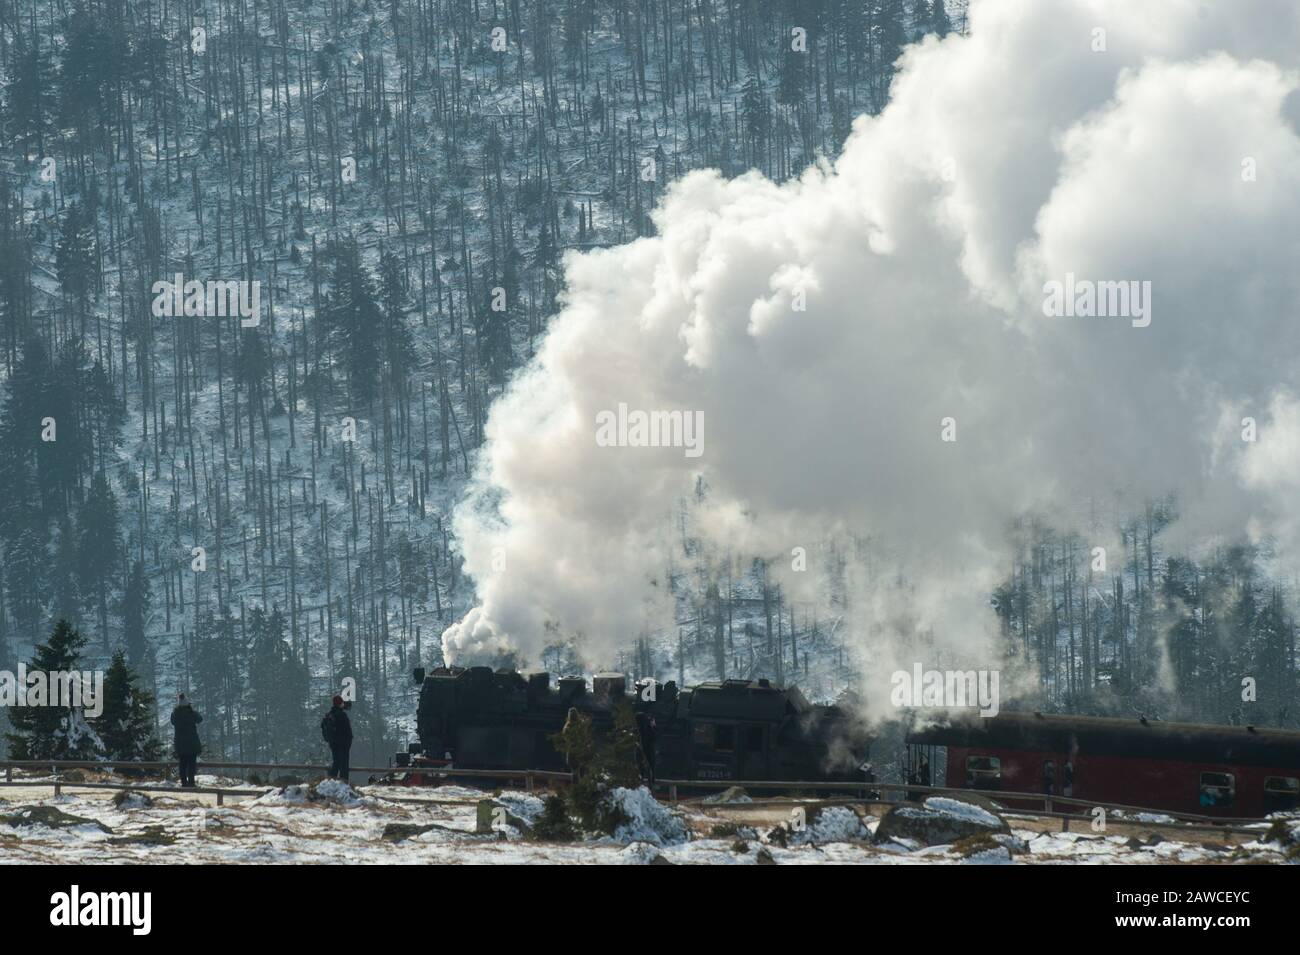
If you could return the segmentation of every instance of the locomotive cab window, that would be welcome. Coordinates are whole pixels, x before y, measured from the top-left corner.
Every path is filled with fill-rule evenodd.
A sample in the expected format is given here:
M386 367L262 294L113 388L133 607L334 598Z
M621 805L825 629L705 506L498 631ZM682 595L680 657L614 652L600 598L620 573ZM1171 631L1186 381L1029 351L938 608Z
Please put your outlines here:
M1264 809L1266 813L1293 810L1300 808L1300 779L1293 777L1285 777L1271 776L1265 778L1264 787Z
M712 747L714 743L714 724L708 723L698 722L694 724L693 737L696 744L701 746Z
M715 736L714 749L719 752L729 752L734 751L736 738L736 727L732 726L719 724L714 729Z
M744 729L744 749L749 752L761 752L763 749L763 728L760 726L751 726Z
M989 790L997 790L1001 788L1001 763L999 758L986 756L968 756L966 762L966 788Z
M1211 808L1229 808L1233 805L1235 793L1235 778L1233 774L1214 772L1201 772L1200 777L1199 803L1201 807Z

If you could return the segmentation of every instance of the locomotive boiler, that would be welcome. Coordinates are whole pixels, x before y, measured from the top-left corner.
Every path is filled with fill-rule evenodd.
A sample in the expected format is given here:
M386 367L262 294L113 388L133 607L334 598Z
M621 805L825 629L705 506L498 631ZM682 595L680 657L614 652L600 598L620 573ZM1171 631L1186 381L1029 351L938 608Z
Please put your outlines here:
M597 742L612 729L616 707L623 702L632 708L640 734L644 773L659 778L713 784L738 781L870 782L869 739L864 726L851 710L838 706L811 704L796 687L781 688L766 680L728 680L679 689L675 682L638 681L629 693L623 674L597 673L589 686L585 677L565 676L553 682L548 672L453 667L414 671L420 690L417 718L418 742L397 756L398 767L420 768L566 771L565 760L551 740L563 727L570 707L590 717Z

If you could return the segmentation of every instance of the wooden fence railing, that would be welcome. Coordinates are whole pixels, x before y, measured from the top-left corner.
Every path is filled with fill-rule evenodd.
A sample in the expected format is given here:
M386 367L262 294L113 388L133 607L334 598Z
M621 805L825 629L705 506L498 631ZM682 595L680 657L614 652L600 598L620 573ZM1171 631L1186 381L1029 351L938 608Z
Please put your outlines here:
M17 787L54 786L56 796L67 788L203 793L216 794L218 805L222 805L226 795L257 795L270 790L265 787L258 789L236 789L229 787L191 787L179 790L173 787L151 787L146 784L91 782L66 779L61 771L71 769L84 769L101 771L152 772L164 774L178 766L177 761L41 760L0 760L0 767L5 771L0 786ZM545 770L491 770L420 766L405 767L350 767L348 772L372 774L402 773L433 777L454 777L493 780L523 780L528 791L534 791L537 780L571 779L571 773ZM316 764L298 764L235 762L198 762L196 770L256 770L290 772L295 771L327 773L328 767ZM14 770L47 771L54 778L44 780L14 779Z
M1191 826L1243 832L1259 831L1242 827L1248 824L1259 825L1258 819L1212 817L1199 814L1079 799L1053 794L974 790L900 783L745 780L700 780L656 779L652 788L667 791L671 803L679 803L679 788L724 790L731 787L769 791L784 791L798 797L809 790L847 794L849 798L837 801L848 803L883 802L878 794L889 792L932 795L968 795L974 792L1000 804L1011 802L1039 804L1041 809L1004 805L1008 812L1062 820L1062 829L1068 831L1070 820L1083 820L1086 816L1055 811L1059 804L1088 812L1099 807L1108 812L1139 813L1166 816ZM205 793L215 795L220 806L226 796L255 796L272 790L264 786L251 788L213 787L176 788L137 783L86 782L66 779L60 772L67 769L140 772L173 770L177 761L37 760L0 760L4 775L0 787L53 786L57 796L65 788ZM530 792L539 780L571 780L571 773L548 770L489 770L419 765L403 767L350 767L350 773L401 773L432 777L452 777L491 780L523 780ZM198 770L244 770L328 772L327 767L315 764L252 763L254 762L199 762ZM49 771L53 780L13 779L14 770ZM777 801L757 799L743 805L759 806Z
M1260 819L1215 817L1185 812L1079 799L1053 794L977 790L898 783L872 782L831 782L744 780L685 780L663 779L655 781L655 788L668 788L670 802L679 803L678 788L723 790L733 787L748 789L785 791L795 793L811 790L856 793L858 797L847 802L884 802L877 798L870 798L869 793L895 792L931 795L980 795L1000 805L1009 802L1040 803L1042 810L1003 805L1007 812L1062 819L1063 831L1068 831L1069 820L1086 818L1076 814L1056 812L1054 808L1058 804L1082 809L1085 814L1096 808L1101 808L1108 812L1138 813L1165 816L1194 825L1252 833L1258 830L1240 828L1248 824L1260 825ZM759 799L743 805L761 805L766 801Z

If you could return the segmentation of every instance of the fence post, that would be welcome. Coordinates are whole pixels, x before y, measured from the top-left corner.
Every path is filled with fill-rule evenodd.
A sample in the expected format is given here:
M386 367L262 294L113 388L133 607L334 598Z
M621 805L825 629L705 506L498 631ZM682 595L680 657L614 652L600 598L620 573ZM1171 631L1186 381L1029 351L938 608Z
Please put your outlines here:
M676 783L670 785L670 799L672 804L676 806L678 802L678 793Z
M1069 832L1070 818L1069 814L1065 814L1062 818L1062 825L1061 832Z
M217 806L223 806L223 800L224 794L221 790L216 793L216 798Z
M526 787L528 792L534 792L534 778L531 772L526 777Z

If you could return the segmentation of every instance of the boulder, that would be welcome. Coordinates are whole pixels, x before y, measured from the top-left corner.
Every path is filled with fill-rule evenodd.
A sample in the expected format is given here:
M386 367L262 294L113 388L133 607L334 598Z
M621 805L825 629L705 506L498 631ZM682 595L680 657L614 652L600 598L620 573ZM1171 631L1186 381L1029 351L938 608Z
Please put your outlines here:
M147 794L128 789L117 792L111 800L114 807L123 810L148 808L153 805L153 800Z
M113 830L99 821L66 813L55 807L49 806L27 806L18 808L12 813L0 816L0 823L14 827L34 826L39 825L51 828L67 828L83 825L93 826L106 833L112 834Z
M908 803L893 807L883 816L875 832L874 841L878 844L892 841L913 843L920 846L946 845L980 835L1009 834L1010 828L1001 815L974 802L951 797L930 796L920 805Z
M871 833L855 810L846 806L814 806L806 811L803 825L797 829L791 826L787 841L788 845L820 844L857 841L870 839Z
M1025 854L1028 850L1024 843L1013 835L981 833L959 840L952 844L951 851L964 858L980 857L996 854L1008 857Z
M711 795L703 799L703 803L714 804L741 804L753 802L743 787L732 786L719 793Z
M448 828L434 824L423 825L404 823L390 823L385 825L381 837L384 841L399 842L435 830Z
M306 800L315 803L324 803L346 807L354 807L360 805L363 801L361 795L345 781L333 779L324 779L312 784L306 791ZM299 787L289 786L284 789L286 795L295 791Z
M488 835L500 832L498 824L511 826L525 835L531 834L532 826L507 808L504 804L494 799L480 799L476 805L476 819L475 834Z

